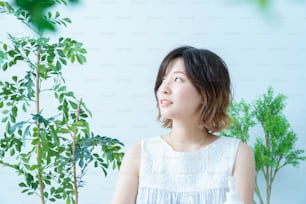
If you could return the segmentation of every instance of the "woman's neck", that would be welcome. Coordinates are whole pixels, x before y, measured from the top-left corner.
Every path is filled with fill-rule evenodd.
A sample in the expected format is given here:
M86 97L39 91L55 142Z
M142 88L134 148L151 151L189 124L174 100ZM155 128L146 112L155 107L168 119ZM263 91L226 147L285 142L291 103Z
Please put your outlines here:
M204 129L201 129L197 124L191 123L183 123L173 122L172 127L172 129L170 133L164 136L164 138L172 147L174 149L178 151L193 151L198 149L209 144L217 138L217 137L209 133Z

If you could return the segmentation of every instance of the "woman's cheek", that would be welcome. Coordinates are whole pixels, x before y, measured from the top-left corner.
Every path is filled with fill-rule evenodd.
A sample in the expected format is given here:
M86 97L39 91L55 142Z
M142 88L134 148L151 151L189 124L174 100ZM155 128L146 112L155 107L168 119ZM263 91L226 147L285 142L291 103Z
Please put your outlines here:
M178 89L177 88L176 93L177 97L184 98L186 99L186 97L194 97L192 96L193 94L193 90L188 87L182 87Z

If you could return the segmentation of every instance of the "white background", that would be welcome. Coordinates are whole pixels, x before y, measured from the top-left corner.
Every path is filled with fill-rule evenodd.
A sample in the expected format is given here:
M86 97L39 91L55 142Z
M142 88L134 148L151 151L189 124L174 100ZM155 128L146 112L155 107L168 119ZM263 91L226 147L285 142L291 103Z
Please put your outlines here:
M66 36L82 42L88 51L88 62L84 66L70 65L64 73L69 88L82 98L93 113L91 128L95 133L117 138L124 142L126 147L143 138L159 135L166 132L156 120L156 106L153 90L156 74L161 60L169 51L178 46L187 45L210 49L220 55L228 65L233 82L234 96L236 100L244 99L250 101L263 94L269 86L273 87L276 93L282 93L288 96L285 114L298 136L297 147L306 150L305 108L306 94L305 90L306 80L305 62L306 46L305 40L306 32L306 1L291 0L276 1L266 10L262 10L255 4L241 0L191 0L187 1L163 0L93 0L87 1L83 0L80 5L61 10L61 15L71 17L73 22L68 28L64 28L51 37ZM288 167L283 168L276 178L272 193L272 204L306 204L306 165L304 161L298 168ZM104 178L103 173L97 169L93 169L88 172L85 187L80 190L80 203L87 204L110 203L115 184L117 171L110 171L108 177ZM40 202L37 198L21 194L17 185L20 179L12 170L0 167L0 204L31 204ZM5 15L0 15L0 41L6 41L6 32L21 36L30 32L15 20ZM44 109L48 109L48 95L42 105ZM256 136L261 130L254 130L252 137ZM4 79L6 75L0 75L0 79Z

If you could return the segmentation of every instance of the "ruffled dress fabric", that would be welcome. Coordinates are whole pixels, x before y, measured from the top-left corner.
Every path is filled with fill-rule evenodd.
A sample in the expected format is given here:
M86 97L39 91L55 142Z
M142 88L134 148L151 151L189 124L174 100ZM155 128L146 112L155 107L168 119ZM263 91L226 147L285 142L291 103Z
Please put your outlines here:
M136 204L221 204L225 201L226 193L228 190L227 181L228 177L232 175L233 168L237 153L238 145L240 141L234 138L220 137L210 144L195 151L189 152L178 152L172 149L170 145L160 137L155 137L147 139L141 141L141 163L140 167L138 191Z

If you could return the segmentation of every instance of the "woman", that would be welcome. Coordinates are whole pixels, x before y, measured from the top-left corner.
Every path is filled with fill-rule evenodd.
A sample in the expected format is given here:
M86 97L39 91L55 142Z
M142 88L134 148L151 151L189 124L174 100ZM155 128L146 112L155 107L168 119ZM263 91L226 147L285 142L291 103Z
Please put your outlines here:
M221 58L211 51L185 46L173 50L162 61L157 77L155 88L155 93L159 113L158 118L162 123L163 127L171 129L169 133L161 136L145 139L129 148L124 157L119 174L117 184L112 203L117 204L165 204L171 203L176 204L180 203L185 204L189 203L202 204L221 204L225 201L228 188L227 179L231 176L235 177L236 187L241 199L246 204L252 204L255 178L255 172L253 152L247 145L236 139L217 136L216 133L228 127L229 119L226 111L229 104L231 94L229 73L225 64Z

